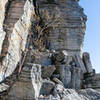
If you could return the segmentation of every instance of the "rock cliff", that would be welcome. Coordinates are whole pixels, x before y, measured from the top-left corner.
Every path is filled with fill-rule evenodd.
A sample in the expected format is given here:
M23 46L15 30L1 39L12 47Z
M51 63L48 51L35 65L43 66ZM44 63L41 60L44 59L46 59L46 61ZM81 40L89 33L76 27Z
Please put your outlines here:
M100 75L95 73L95 71L92 66L89 53L85 52L83 54L82 49L84 41L84 37L85 33L87 16L83 13L83 8L79 7L78 0L1 0L0 5L0 40L1 38L0 45L0 100L100 100L100 87L99 83Z

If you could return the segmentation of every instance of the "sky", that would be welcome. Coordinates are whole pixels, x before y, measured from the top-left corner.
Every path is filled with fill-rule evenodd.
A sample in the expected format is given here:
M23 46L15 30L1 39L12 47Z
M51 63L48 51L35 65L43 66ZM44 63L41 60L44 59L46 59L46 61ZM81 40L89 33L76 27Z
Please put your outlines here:
M100 73L100 0L80 0L79 4L80 4L83 9L84 7L84 12L87 16L88 19L86 25L86 31L85 35L84 46L83 51L85 52L89 52L90 54L90 56L93 68L95 69L97 73Z

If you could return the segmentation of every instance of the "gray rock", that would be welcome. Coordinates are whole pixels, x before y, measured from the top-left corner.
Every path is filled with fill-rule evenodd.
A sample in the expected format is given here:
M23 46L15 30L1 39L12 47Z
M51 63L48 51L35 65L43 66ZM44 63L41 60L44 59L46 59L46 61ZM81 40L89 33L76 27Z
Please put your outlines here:
M74 57L75 62L77 67L79 67L82 71L83 74L87 72L84 64L79 54L76 54Z
M9 86L3 83L1 84L0 85L0 93L6 91L9 87Z
M47 52L40 52L36 50L33 50L32 54L36 57L35 58L34 63L39 64L41 64L43 66L47 66L51 65L51 58L50 57L51 53Z
M65 56L63 52L61 51L59 52L57 52L53 53L51 59L52 59L52 63L57 65L60 64L64 63Z
M44 4L43 2L47 0L40 0L39 4L40 10L41 8L40 13L42 19L43 17L45 25L47 25L47 27L54 27L50 31L49 35L47 39L48 39L49 42L50 40L50 49L59 50L66 50L68 54L68 55L72 55L77 54L75 53L81 54L82 49L83 45L85 29L86 16L83 12L82 8L79 6L77 1L73 0L66 0L68 1L64 0L63 1L59 0L61 1L58 0L57 3L58 4L46 4L48 3ZM53 6L52 6L50 5L55 5Z
M22 81L24 82L20 81L22 82L18 81L20 82L17 81L12 87L9 92L7 98L7 100L23 100L24 99L29 100L33 100L34 96L34 92L33 87L31 81L30 82L26 82Z
M78 95L78 94L75 90L71 89L66 89L62 86L58 84L58 86L57 84L54 90L54 96L58 97L56 96L59 95L60 99L61 100L90 100L84 96L82 96Z
M70 66L62 65L60 66L58 67L60 67L59 72L60 70L60 79L63 83L66 88L70 87L71 79L71 73Z
M63 84L58 78L54 78L51 80L57 84L59 84L63 86Z
M72 67L71 70L71 86L69 87L76 89L80 89L82 84L82 78L81 73L81 69L76 67Z
M41 76L43 77L41 78L45 78L49 77L49 79L55 70L56 69L54 65L50 65L52 66L43 66L41 70L42 72Z
M41 94L44 95L50 95L52 92L55 86L55 83L49 80L45 80L47 79L43 80L42 85L40 91L40 96Z
M89 99L90 100L100 100L100 92L97 91L92 89L84 89L86 90L81 90L80 89L79 94L83 95Z
M30 0L27 0L24 7L24 12L21 18L16 22L14 26L13 31L11 34L10 39L8 39L9 41L8 53L6 55L3 61L2 60L2 65L0 65L0 81L1 81L6 77L7 77L12 74L12 73L15 69L18 63L19 61L20 63L22 52L26 51L25 50L25 48L27 41L27 37L29 33L29 29L32 27L30 27L32 22L30 22L35 20L35 18L33 18L33 15L35 15L33 4L28 1Z
M83 54L83 61L87 71L89 73L93 72L92 66L89 53L85 52Z
M85 84L82 85L85 85L85 88L91 88L96 89L100 89L100 74L95 74L94 76L85 78Z
M1 54L2 46L4 38L5 38L5 34L6 34L3 30L3 23L5 16L6 5L8 1L8 0L3 1L5 0L1 0L0 3L0 56Z
M34 93L35 94L33 94L35 99L37 99L39 95L42 84L41 71L41 65L37 64L32 64L31 76L32 82Z

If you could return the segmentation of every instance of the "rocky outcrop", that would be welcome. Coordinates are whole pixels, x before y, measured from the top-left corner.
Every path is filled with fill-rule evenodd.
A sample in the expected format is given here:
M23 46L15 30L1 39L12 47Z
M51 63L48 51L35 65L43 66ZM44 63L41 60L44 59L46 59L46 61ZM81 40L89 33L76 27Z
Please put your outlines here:
M5 10L6 6L6 5L8 1L8 0L1 0L0 3L0 55L1 53L1 52L3 41L5 37L5 33L6 34L3 30L3 24L5 16L5 12L6 8Z
M88 88L92 88L96 89L100 88L100 75L95 73L95 72L92 68L92 63L91 65L90 57L88 53L83 53L82 57L82 48L84 39L85 27L85 23L87 19L86 15L83 13L83 9L78 5L78 0L25 0L13 0L15 1L9 0L8 5L10 2L9 10L7 11L8 17L4 19L5 10L7 1L0 1L0 14L1 12L0 21L0 40L1 38L0 47L0 54L1 52L0 59L0 100L100 100L100 93L92 89L86 89ZM6 31L8 27L11 31ZM7 27L3 26L5 23ZM11 23L14 26L10 26ZM3 30L4 27L5 33ZM20 11L17 10L20 9ZM6 48L6 53L5 51Z
M34 8L33 4L29 1L27 0L24 7L24 13L20 19L18 20L13 29L13 33L12 31L9 41L9 43L8 52L6 56L2 62L2 64L0 66L1 67L0 72L0 81L1 81L6 77L12 74L12 73L15 69L18 63L19 61L20 63L22 53L25 51L27 41L27 37L29 33L29 29L30 31L33 16L35 15Z
M34 99L37 99L40 93L40 91L42 84L41 71L41 65L35 64L34 63L31 71L31 75L33 87L34 93Z
M66 50L69 55L72 55L77 53L80 54L82 50L84 37L85 29L85 22L87 18L85 14L84 16L83 10L78 4L78 2L74 0L59 0L55 1L52 3L50 3L46 0L40 0L39 2L40 10L40 14L45 24L44 27L45 29L45 25L47 30L47 28L51 28L53 29L49 32L47 37L46 38L48 42L47 41L47 45L49 41L50 43L49 49L50 47L50 49L59 50Z

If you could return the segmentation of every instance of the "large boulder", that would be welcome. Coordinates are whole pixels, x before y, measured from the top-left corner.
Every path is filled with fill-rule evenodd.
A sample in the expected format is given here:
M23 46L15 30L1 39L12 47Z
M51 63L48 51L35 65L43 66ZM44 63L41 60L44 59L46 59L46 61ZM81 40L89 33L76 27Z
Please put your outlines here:
M40 91L40 95L50 95L52 92L55 86L55 83L49 80L45 80L47 79L43 80L42 85Z

